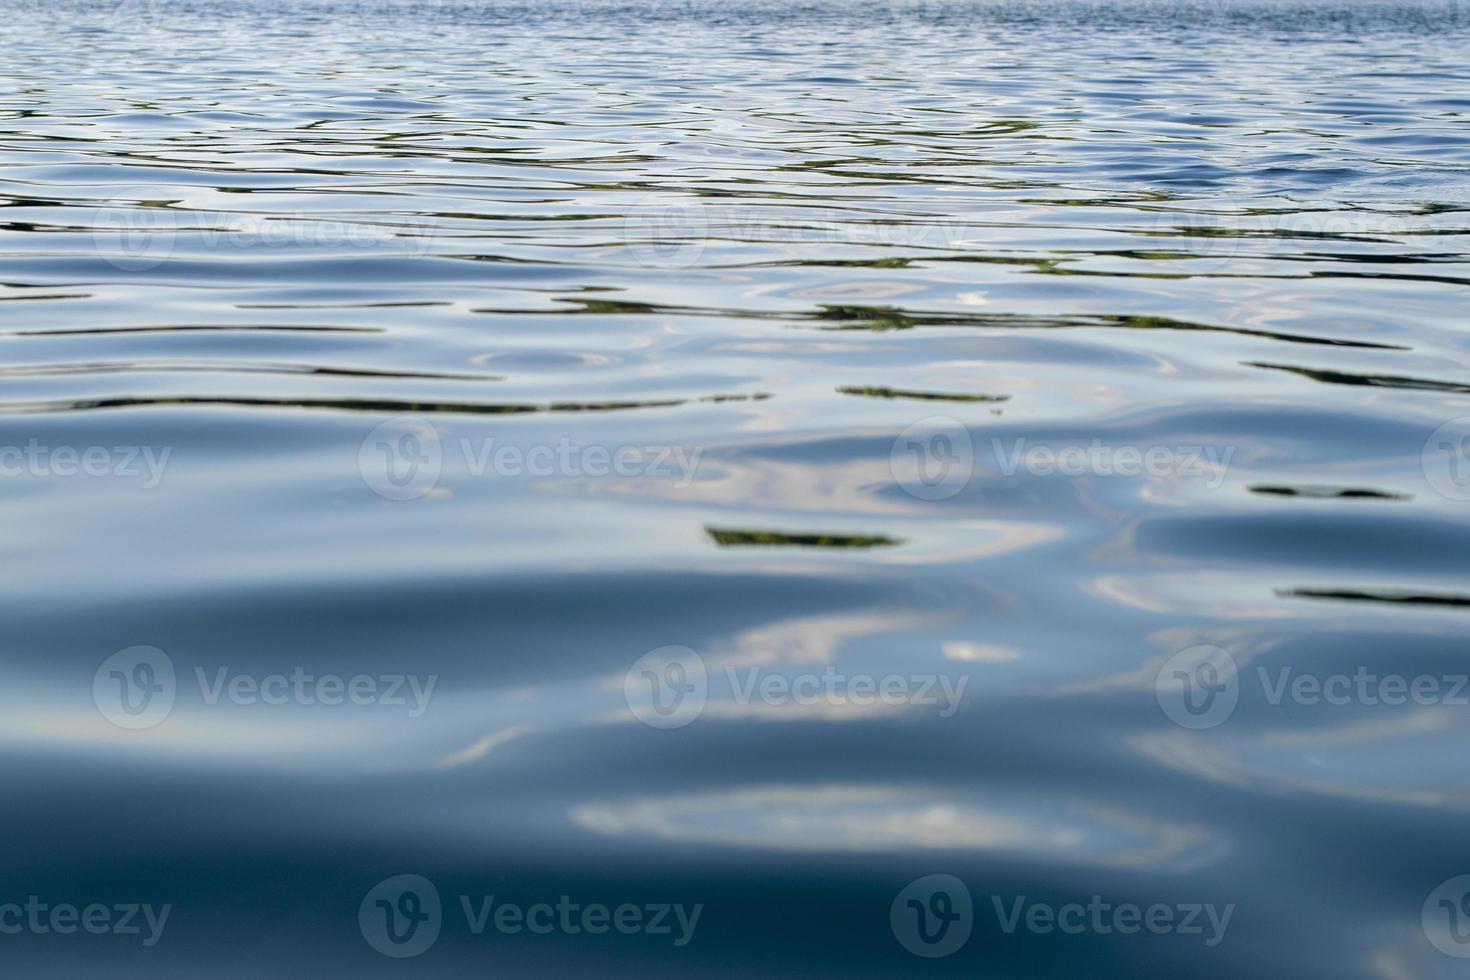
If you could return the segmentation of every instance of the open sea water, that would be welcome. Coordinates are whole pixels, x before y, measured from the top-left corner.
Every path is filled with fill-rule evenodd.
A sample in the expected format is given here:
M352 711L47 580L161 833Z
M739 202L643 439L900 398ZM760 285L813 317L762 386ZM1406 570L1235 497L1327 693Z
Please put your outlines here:
M1455 978L1470 964L1470 126L1470 6L1461 1L1071 0L587 3L2 0L0 31L0 965L23 978L499 977Z

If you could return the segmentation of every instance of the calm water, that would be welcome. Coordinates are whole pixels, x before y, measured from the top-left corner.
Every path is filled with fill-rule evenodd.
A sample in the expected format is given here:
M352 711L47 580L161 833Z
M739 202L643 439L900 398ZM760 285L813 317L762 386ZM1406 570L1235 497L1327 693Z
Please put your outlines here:
M1114 2L671 5L5 3L0 52L0 430L4 683L0 687L0 960L14 977L802 976L1449 978L1463 976L1470 951L1470 652L1470 77L1470 9L1451 0L1382 5Z

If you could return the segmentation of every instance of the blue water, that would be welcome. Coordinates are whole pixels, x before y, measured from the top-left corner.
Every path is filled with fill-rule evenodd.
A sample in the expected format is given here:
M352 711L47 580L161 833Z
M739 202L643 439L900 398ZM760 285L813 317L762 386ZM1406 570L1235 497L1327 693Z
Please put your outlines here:
M1470 951L1470 650L1470 9L1456 0L1355 3L894 0L890 3L111 2L4 0L0 10L0 623L0 960L6 976L124 978L682 976L1066 978L1446 978L1463 976Z

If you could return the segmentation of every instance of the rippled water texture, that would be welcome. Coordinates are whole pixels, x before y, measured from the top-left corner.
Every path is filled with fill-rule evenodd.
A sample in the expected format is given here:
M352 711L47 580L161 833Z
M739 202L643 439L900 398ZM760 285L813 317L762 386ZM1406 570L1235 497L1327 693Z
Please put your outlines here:
M665 5L6 3L0 52L0 430L4 683L0 687L0 963L23 977L802 976L1451 978L1470 955L1468 691L1470 602L1470 237L1470 12L1454 0L1337 6L1224 2ZM564 896L579 907L629 905L625 929L535 917ZM551 929L474 924L490 895ZM170 907L167 922L129 933L116 906ZM106 907L83 929L34 906ZM697 923L654 928L655 905L699 910ZM1153 930L1096 907L1166 910Z

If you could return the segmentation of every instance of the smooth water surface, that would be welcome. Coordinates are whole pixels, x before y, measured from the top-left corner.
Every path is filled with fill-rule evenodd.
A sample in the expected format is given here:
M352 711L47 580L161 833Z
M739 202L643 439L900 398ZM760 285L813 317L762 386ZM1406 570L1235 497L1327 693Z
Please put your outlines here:
M1455 1L1289 5L1261 2L552 3L4 3L0 60L0 468L4 684L0 686L0 960L14 977L803 976L1450 978L1470 954L1470 732L1470 558L1470 12ZM529 913L536 930L483 908L632 905L619 926ZM166 925L127 932L116 905L170 906ZM106 905L94 931L25 907ZM1158 930L1092 908L1163 907ZM658 905L699 910L697 923L652 923Z

